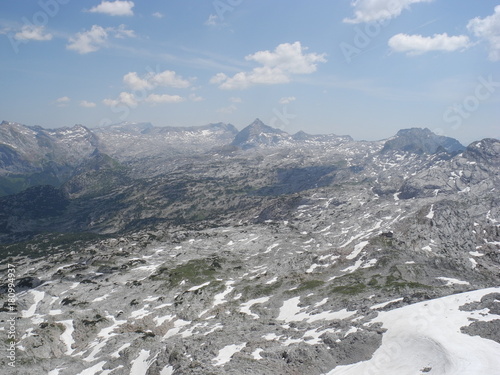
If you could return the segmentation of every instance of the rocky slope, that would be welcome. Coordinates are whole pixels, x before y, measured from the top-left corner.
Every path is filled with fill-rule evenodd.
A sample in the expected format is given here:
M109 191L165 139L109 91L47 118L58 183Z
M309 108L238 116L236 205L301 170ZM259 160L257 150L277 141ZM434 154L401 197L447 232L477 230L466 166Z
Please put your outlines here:
M473 143L458 154L453 141L428 148L426 130L403 141L391 141L357 142L346 137L295 135L271 131L256 123L232 139L233 147L216 147L199 154L159 155L127 161L96 152L82 160L72 178L60 188L39 187L0 200L0 221L5 243L1 248L0 268L4 274L14 265L16 274L17 308L11 313L6 284L1 287L0 335L8 332L8 319L16 316L16 368L8 367L8 359L1 359L6 374L31 373L56 375L303 374L497 374L500 343L500 206L497 191L500 186L500 142L490 138ZM276 142L261 134L271 132L281 138ZM133 130L140 133L151 128L143 125Z

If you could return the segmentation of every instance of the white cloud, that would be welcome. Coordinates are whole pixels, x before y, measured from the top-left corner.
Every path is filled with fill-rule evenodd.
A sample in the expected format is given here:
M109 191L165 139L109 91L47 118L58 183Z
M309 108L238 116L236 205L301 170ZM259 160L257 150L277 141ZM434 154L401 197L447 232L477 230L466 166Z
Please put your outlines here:
M296 98L292 96L293 97L283 97L279 100L279 104L288 104L296 100Z
M119 105L122 104L128 107L133 108L137 106L138 102L134 95L131 93L125 92L121 92L119 95L118 99L104 99L103 102L106 106L114 107Z
M134 37L136 33L132 30L127 30L125 25L121 25L117 28L110 27L104 28L98 25L93 25L91 29L87 31L77 33L75 36L70 38L66 49L73 50L81 54L86 54L92 52L94 52L107 45L107 42L110 37L120 38L129 37Z
M156 18L159 18L160 19L164 17L165 16L161 13L159 12L156 12L152 13L152 16Z
M417 55L432 51L444 51L449 52L459 50L463 50L467 48L471 45L469 38L465 35L455 36L449 36L445 33L441 34L436 34L431 37L426 37L419 35L409 35L400 33L390 38L388 43L392 50L398 52L405 52L409 55Z
M209 82L213 84L219 84L223 82L229 78L226 74L222 73L217 73L216 75L211 78Z
M220 113L228 114L232 113L237 110L237 107L233 104L232 104L229 106L217 109L217 112Z
M66 107L69 103L72 100L68 97L66 95L55 100L54 103L59 107Z
M185 99L178 95L158 94L150 94L145 100L146 102L154 104L167 103L178 103L184 101Z
M184 79L173 71L167 70L153 76L152 79L154 83L158 86L170 87L179 88L186 88L190 86L190 82Z
M80 54L84 54L97 51L98 50L105 45L108 35L107 31L102 27L97 25L93 25L91 30L75 34L77 35L69 39L69 44L65 47L70 50L74 50Z
M128 72L123 78L124 83L130 88L134 90L149 90L154 88L154 84L147 79L140 78L136 72Z
M211 78L210 83L219 84L219 88L224 89L244 89L257 84L273 84L286 83L291 81L291 76L298 74L311 74L317 70L317 63L326 61L324 54L310 53L304 53L308 48L302 47L300 42L296 42L292 44L288 43L281 44L276 47L274 51L259 51L244 58L248 61L254 61L262 65L249 72L241 72L229 77L223 73L219 73Z
M87 108L91 108L96 107L96 103L84 100L83 100L81 101L80 101L79 105L82 107Z
M136 72L130 72L126 74L123 78L124 83L130 88L134 90L151 90L157 87L163 87L186 88L190 86L191 82L183 78L174 71L166 70L159 73L147 73L144 77L140 78Z
M117 27L119 28L108 28L107 30L112 32L113 33L115 38L121 38L119 39L126 38L126 37L131 38L136 37L135 31L133 30L126 29L126 25L122 24Z
M347 18L343 20L346 23L352 23L354 24L366 22L371 22L388 20L399 16L404 9L409 9L411 4L425 2L431 2L434 0L355 0L350 3L354 9L354 18Z
M229 100L230 102L235 103L242 103L242 99L238 97L230 97Z
M24 40L47 41L53 39L53 35L49 33L45 33L45 26L24 25L21 30L14 35L15 39L20 40Z
M100 13L109 15L114 16L131 16L134 14L132 10L134 6L134 1L122 1L118 0L113 2L109 1L103 1L98 5L90 9L89 12L96 13Z
M196 102L200 102L205 100L206 99L200 96L197 96L197 95L193 93L188 96L191 101Z
M478 17L470 20L467 26L468 30L472 32L476 36L485 40L489 43L490 48L489 55L490 60L495 61L500 61L500 5L498 5L494 8L494 12L493 14L482 19Z

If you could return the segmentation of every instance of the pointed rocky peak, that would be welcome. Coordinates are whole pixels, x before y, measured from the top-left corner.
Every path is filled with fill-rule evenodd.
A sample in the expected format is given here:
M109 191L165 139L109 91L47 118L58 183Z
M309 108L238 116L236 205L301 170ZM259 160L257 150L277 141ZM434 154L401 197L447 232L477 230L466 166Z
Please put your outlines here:
M426 128L412 128L410 129L403 129L397 132L396 136L386 141L382 150L380 151L383 153L391 151L402 151L420 154L434 154L442 151L453 154L463 151L465 148L460 142L453 138L444 136L438 135Z
M291 136L295 140L307 140L311 138L311 135L301 130Z
M255 134L258 133L272 133L274 134L285 133L285 132L279 129L275 128L273 128L265 124L258 118L256 118L253 122L244 129L242 131L246 129Z
M261 145L271 145L279 143L281 140L290 138L290 136L285 132L279 129L273 128L264 124L258 117L257 119L238 133L235 137L231 145L240 147L244 149L252 148Z

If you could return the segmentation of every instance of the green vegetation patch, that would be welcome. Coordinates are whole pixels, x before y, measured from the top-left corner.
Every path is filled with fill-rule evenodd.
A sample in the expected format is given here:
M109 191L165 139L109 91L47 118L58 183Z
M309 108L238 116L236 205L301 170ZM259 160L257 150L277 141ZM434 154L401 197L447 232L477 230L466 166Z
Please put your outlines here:
M150 277L154 279L166 279L171 286L179 285L184 279L187 283L195 285L214 280L216 274L222 269L221 263L224 261L220 257L214 256L214 257L203 259L193 259L184 264L173 267L175 268L165 267L161 267L156 274Z
M326 283L324 282L325 281L312 279L313 280L306 280L301 283L297 288L290 290L289 290L284 293L293 294L301 294L301 293L309 290L316 289L321 287Z
M360 293L364 291L367 287L365 284L361 283L354 283L356 284L345 285L334 287L332 290L333 293L338 293L346 295L355 295Z

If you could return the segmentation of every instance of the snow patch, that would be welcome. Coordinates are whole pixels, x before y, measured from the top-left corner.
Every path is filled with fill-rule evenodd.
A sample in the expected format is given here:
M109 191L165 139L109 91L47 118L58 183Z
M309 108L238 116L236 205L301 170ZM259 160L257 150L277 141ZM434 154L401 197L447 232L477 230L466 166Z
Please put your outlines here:
M252 351L252 355L253 359L258 360L260 360L264 358L259 354L262 353L264 350L260 348L257 348L253 353Z
M370 307L370 309L379 309L384 307L392 303L395 303L403 300L402 296L401 298L394 299L389 301L377 304Z
M233 355L239 352L245 347L246 347L246 343L244 343L237 345L235 344L226 346L223 348L219 350L219 352L218 356L213 359L214 366L221 366L230 361Z
M234 287L231 285L235 284L233 280L230 280L225 283L226 287L226 290L214 296L214 301L213 305L214 307L221 304L226 303L225 297L233 291Z
M172 366L168 365L161 370L159 375L173 375L174 371L174 368Z
M433 203L430 208L430 210L428 214L427 213L426 218L431 219L433 219L434 215L433 207Z
M131 343L127 343L123 345L120 348L110 355L111 358L119 358L120 356L120 354L119 353L125 349L131 346Z
M369 242L367 241L363 241L356 245L353 252L347 256L345 258L351 260L356 258L362 250Z
M28 310L24 310L21 312L23 318L29 318L34 316L38 305L40 301L42 301L45 295L45 292L41 291L31 290L30 292L33 297L33 303Z
M492 314L482 311L461 311L460 307L468 303L479 301L487 294L500 292L500 288L497 287L443 297L438 299L422 302L385 312L381 312L372 322L376 323L381 322L387 330L382 339L382 344L373 355L370 360L348 365L336 367L325 375L355 375L362 374L385 375L420 374L424 368L431 368L432 373L443 375L468 374L496 375L500 366L500 344L494 341L461 333L460 328L469 325L474 321L490 321L499 319L499 315Z
M326 320L345 319L350 317L356 313L355 311L348 311L345 309L338 311L326 311L316 314L310 314L302 311L305 309L298 307L300 301L300 297L295 297L288 300L284 301L283 305L280 309L279 316L275 319L282 321L289 322L293 322L306 321L310 323L315 322L321 320Z
M102 361L91 367L86 369L76 375L94 375L98 373L99 372L101 372L103 367L106 362L104 361Z
M207 282L200 285L196 286L194 286L187 291L192 292L200 289L204 287L209 285L210 283L211 282Z
M65 353L67 355L71 355L72 352L73 354L74 349L72 349L72 344L76 343L75 342L72 336L74 329L73 324L73 320L64 320L66 321L62 321L56 322L62 324L65 326L65 331L61 334L60 338L62 342L66 345L67 349Z
M146 375L147 372L149 368L154 362L159 354L156 354L152 359L148 360L148 359L150 355L150 351L142 349L139 355L135 360L131 362L132 366L130 371L130 375Z
M442 281L446 282L445 286L458 285L470 285L470 283L466 281L462 281L457 279L444 277L437 277L436 279L442 280Z
M251 316L255 319L259 319L258 315L251 312L251 307L256 304L262 304L269 301L270 297L261 297L263 298L254 299L250 300L245 303L242 304L240 308L240 312L244 313Z

